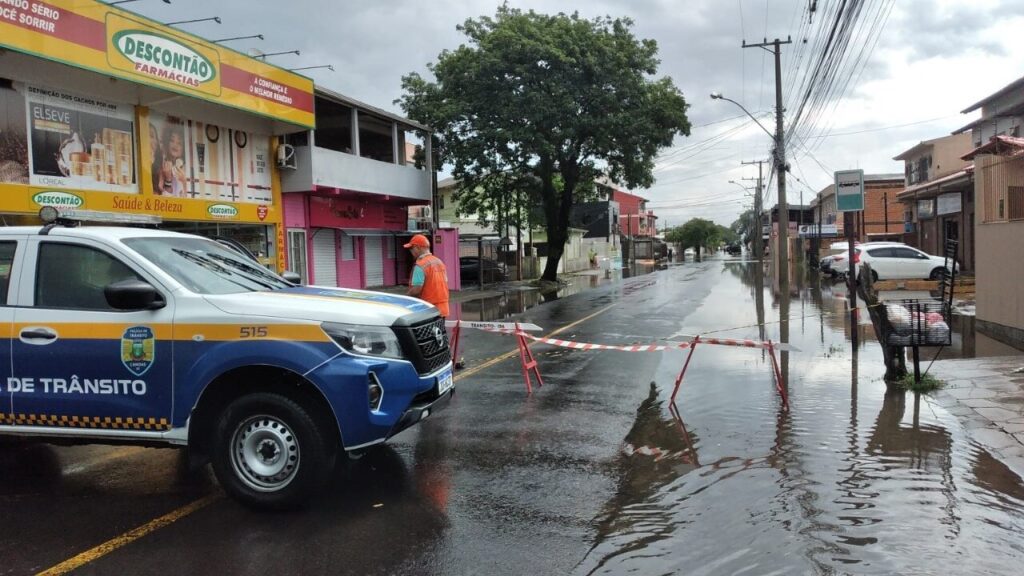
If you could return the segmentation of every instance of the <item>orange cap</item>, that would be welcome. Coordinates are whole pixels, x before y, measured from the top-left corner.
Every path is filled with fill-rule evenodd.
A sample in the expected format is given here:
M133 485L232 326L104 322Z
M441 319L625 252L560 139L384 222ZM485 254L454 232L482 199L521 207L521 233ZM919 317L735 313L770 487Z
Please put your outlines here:
M430 246L429 240L423 234L417 234L412 237L408 243L404 244L404 248L408 249L414 246L429 248Z

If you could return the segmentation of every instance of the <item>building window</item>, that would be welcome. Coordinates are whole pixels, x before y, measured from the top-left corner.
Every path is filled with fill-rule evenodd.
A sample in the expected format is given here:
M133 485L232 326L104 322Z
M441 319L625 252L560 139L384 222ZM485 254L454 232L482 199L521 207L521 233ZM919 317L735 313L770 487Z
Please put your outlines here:
M355 243L353 237L343 233L341 236L341 257L342 261L351 261L355 260Z
M352 112L351 108L323 98L316 98L315 103L316 130L314 136L315 146L345 153L353 153L352 144Z
M300 279L300 284L308 284L306 237L306 230L297 229L295 230L288 230L288 270L299 275Z
M362 112L359 115L359 150L362 157L395 164L393 138L393 122Z
M1024 186L1010 186L1008 189L1008 201L1009 207L1008 220L1020 220L1024 219Z

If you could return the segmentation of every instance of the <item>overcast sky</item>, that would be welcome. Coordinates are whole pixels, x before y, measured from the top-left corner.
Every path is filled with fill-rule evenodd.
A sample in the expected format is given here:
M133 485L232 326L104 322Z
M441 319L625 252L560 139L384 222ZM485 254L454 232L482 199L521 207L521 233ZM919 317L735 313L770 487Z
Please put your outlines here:
M741 161L767 159L772 140L732 104L708 98L717 91L741 103L773 131L774 69L770 55L759 49L741 49L741 43L793 36L794 43L783 47L783 71L794 67L808 0L598 0L570 2L551 0L509 0L509 6L551 13L577 11L584 16L627 16L635 20L635 35L658 41L662 76L670 76L690 104L688 115L694 127L689 138L676 138L677 150L666 150L656 172L657 185L636 192L649 199L662 224L677 225L697 216L729 225L744 207L744 191L727 181L756 176L756 167L740 166ZM835 109L821 119L809 149L790 150L791 174L788 202L805 201L832 181L832 171L862 167L867 173L901 173L904 167L891 158L922 140L946 135L977 117L958 112L1024 74L1024 54L1019 40L1024 24L1024 0L897 0L866 66ZM304 71L319 84L375 106L402 113L392 102L400 95L400 76L414 70L423 73L442 50L457 47L465 38L454 29L467 18L493 14L499 2L479 0L292 0L277 2L172 0L170 6L158 0L139 0L123 6L162 22L220 15L223 23L183 24L183 29L211 39L261 33L266 39L232 42L236 49L256 48L268 52L300 49L302 56L284 55L269 60L285 68L331 64L335 70ZM839 0L817 0L819 17L827 4ZM816 16L812 26L823 25Z

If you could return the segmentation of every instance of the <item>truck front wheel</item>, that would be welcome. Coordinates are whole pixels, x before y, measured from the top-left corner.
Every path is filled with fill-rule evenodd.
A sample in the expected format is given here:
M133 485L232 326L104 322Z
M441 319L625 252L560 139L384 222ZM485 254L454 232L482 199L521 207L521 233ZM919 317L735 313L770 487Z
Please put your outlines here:
M326 483L333 468L336 450L314 416L299 403L289 397L274 393L253 393L239 398L230 403L222 415L216 428L212 464L219 482L230 495L245 504L256 508L277 509L296 507L318 492Z

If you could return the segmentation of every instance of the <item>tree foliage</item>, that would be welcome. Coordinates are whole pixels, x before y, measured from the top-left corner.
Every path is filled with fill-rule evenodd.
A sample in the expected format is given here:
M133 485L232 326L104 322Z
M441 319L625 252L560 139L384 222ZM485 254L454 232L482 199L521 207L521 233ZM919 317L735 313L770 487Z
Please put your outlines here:
M683 249L694 248L699 257L702 247L706 251L717 246L723 239L723 232L725 228L709 220L698 218L693 218L681 226L670 229L666 234L666 241L681 245Z
M469 43L442 52L429 69L436 78L433 82L414 72L402 78L404 94L398 101L409 116L436 129L442 160L453 165L453 175L459 183L458 199L479 209L490 209L513 192L504 178L530 189L530 202L541 205L548 230L549 258L542 279L553 280L568 234L570 208L593 191L592 181L602 174L631 188L651 186L656 151L671 144L675 134L690 134L685 100L669 78L653 79L658 63L656 42L633 37L630 19L605 17L586 20L575 14L546 15L502 6L494 16L467 20L457 28L467 36ZM488 180L502 174L497 185Z
M758 233L754 210L751 208L746 210L730 225L730 229L737 235L738 239L752 238Z

